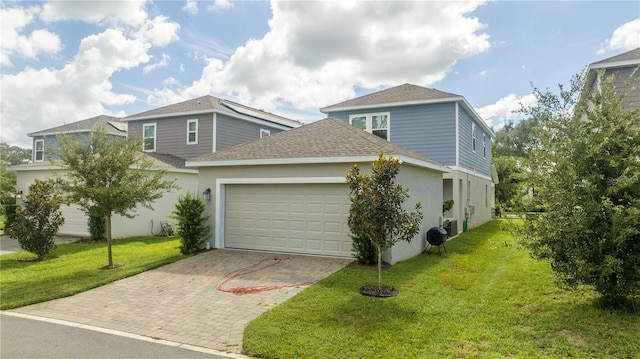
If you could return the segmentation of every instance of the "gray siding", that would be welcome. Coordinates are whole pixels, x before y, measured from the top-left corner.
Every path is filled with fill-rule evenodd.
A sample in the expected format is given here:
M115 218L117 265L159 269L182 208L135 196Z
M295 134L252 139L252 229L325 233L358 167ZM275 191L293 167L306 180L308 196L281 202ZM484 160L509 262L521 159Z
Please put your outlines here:
M279 132L281 132L281 130L243 120L236 119L219 113L216 120L216 151L220 151L233 146L255 140L260 138L260 129L265 129L270 131L270 135L274 135Z
M417 153L421 154L441 163L451 166L455 165L455 103L446 103L442 104L421 105L349 111L330 112L327 116L338 118L348 123L350 114L363 114L381 112L390 112L389 128L391 141Z
M128 123L129 135L141 139L142 135L143 125L156 123L156 153L169 154L186 159L192 159L212 152L213 146L213 114L198 114L200 115L183 116L144 120L131 121ZM198 119L198 143L187 145L187 126L188 120Z
M624 99L625 109L630 110L640 108L640 71L633 72L637 69L634 67L624 67L626 68L607 69L604 76L616 75L615 76L613 83L616 88L624 88L625 82L629 80L629 77L633 74L633 77L631 85L633 87L627 97Z
M48 135L44 136L34 136L32 143L32 159L35 163L35 155L36 141L44 139L44 161L49 161L56 160L58 157L54 153L58 146L58 140L57 135ZM73 133L72 135L81 140L88 141L90 134L89 132L83 132L81 133Z
M491 138L488 133L484 132L480 124L476 123L475 126L476 148L475 153L472 148L472 128L473 118L461 107L459 107L459 140L460 138L459 149L460 152L459 157L459 166L465 169L470 170L485 176L491 176L490 168L491 164ZM483 151L483 134L485 135L486 141L486 155Z

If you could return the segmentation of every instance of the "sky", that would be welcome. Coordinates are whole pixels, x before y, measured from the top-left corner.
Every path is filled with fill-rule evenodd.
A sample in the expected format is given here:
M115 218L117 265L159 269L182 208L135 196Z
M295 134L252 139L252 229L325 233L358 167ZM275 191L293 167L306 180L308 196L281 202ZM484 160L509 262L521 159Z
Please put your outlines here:
M320 1L160 1L0 1L0 141L26 148L33 146L27 134L103 114L122 117L205 95L227 99L307 123L324 118L320 108L400 84L409 83L462 95L488 124L497 130L507 121L518 120L513 110L533 103L533 88L556 90L558 84L568 84L572 76L584 70L588 64L640 47L640 1Z

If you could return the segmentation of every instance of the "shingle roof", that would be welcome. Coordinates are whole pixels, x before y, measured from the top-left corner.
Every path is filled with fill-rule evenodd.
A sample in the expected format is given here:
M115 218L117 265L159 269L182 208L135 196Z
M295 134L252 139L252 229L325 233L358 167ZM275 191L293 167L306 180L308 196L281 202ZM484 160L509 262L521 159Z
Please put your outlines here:
M160 117L165 117L180 114L215 112L221 112L248 116L283 125L290 127L296 127L302 125L298 122L284 117L226 100L207 95L178 103L165 106L125 117L122 121L132 121L136 120Z
M378 156L381 151L386 155L403 156L427 163L436 167L443 167L445 166L424 156L364 131L335 118L328 118L252 142L235 146L225 150L205 155L189 162L197 167L199 162L256 160L268 160L294 158L299 159L310 158L308 159L368 156Z
M39 136L52 134L76 132L91 132L97 130L98 126L102 125L108 134L126 135L126 124L121 122L119 118L105 115L100 115L95 117L43 130L27 134L27 136L33 137L34 136Z
M621 63L640 63L640 48L636 48L636 49L617 55L592 63L590 67L595 67L593 66L602 67L607 67L602 65Z
M171 169L173 168L180 169L185 169L185 159L175 156L167 154L139 152L139 155L147 157L152 160L152 167ZM30 170L47 169L51 167L58 167L62 164L58 161L39 161L41 162L36 162L11 166L10 169L19 171Z
M325 113L334 109L367 106L385 104L431 101L431 100L461 98L462 96L434 89L427 88L407 83L402 85L390 88L363 96L332 105L322 108L321 112Z

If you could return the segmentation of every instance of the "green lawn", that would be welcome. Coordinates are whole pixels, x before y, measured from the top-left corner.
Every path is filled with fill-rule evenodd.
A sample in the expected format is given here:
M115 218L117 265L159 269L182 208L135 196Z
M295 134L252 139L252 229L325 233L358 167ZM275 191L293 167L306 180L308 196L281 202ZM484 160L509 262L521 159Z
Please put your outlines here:
M35 255L25 252L4 255L0 256L0 309L8 309L68 296L155 268L184 258L179 251L180 239L161 237L140 237L136 238L115 240L112 246L114 263L122 266L113 270L103 270L99 268L108 264L106 243L94 244L71 243L59 245L52 255L52 259L40 262L32 262L24 261L25 258L35 258Z
M361 296L358 291L359 285L376 283L376 272L363 269L347 268L308 288L290 300L265 313L247 326L244 337L244 349L247 354L265 358L572 358L640 358L640 314L607 311L599 308L596 294L590 291L565 292L556 288L548 265L530 258L500 226L507 220L497 220L461 235L447 244L448 255L439 256L436 250L397 264L384 273L385 284L393 286L400 291L399 297L382 299Z

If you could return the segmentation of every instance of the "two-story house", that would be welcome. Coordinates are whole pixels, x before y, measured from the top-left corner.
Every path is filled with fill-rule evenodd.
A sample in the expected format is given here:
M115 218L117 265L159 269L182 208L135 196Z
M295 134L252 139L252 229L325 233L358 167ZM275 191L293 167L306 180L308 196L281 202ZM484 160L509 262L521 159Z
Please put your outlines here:
M141 151L154 161L154 167L167 169L166 179L175 180L180 188L166 194L153 204L154 210L139 208L134 219L117 216L113 217L113 237L118 238L155 234L160 231L159 221L169 219L179 196L191 192L199 192L197 169L185 167L185 160L274 134L301 125L297 122L266 112L210 96L199 98L155 109L120 119L103 115L28 134L33 140L33 163L11 167L17 172L17 192L26 195L35 179L51 178L57 175L64 175L65 170L50 157L57 143L57 134L91 135L100 126L114 136L137 136L144 139ZM66 223L58 230L61 235L88 236L87 217L76 205L61 207Z
M213 153L235 145L251 141L294 128L299 127L301 123L277 115L211 96L204 96L197 98L132 115L122 119L128 126L130 135L143 139L143 151L169 154L186 159L192 159L208 153Z
M477 226L491 219L494 206L494 183L492 169L491 141L495 136L493 132L471 106L463 96L409 84L405 84L325 107L320 110L328 116L338 118L356 127L390 141L445 165L453 170L449 173L443 173L443 201L454 200L454 207L443 216L455 219L458 231L462 230L465 224L470 228Z
M628 110L640 108L640 47L636 49L593 63L588 66L586 77L585 86L590 89L598 88L599 84L602 80L602 76L606 77L614 75L614 85L617 87L623 87L626 80L631 80L632 84L631 90L627 97L624 101Z

